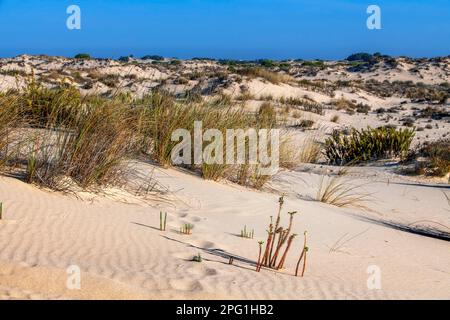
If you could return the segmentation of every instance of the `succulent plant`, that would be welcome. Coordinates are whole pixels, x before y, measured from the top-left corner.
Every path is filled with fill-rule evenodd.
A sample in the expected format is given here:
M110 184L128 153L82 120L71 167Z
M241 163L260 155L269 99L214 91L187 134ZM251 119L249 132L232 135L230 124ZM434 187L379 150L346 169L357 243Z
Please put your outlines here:
M385 158L394 156L404 158L407 154L415 133L415 129L398 129L389 127L369 128L360 130L352 129L348 135L342 131L334 131L331 135L325 142L325 148L324 153L330 163L340 165L344 165L350 163L356 163Z

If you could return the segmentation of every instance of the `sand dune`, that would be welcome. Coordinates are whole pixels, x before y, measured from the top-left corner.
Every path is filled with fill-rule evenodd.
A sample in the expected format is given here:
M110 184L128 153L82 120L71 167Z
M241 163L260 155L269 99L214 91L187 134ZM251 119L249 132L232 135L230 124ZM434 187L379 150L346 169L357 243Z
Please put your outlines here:
M273 192L258 192L235 185L206 181L178 170L155 170L155 178L172 191L173 199L171 206L153 202L129 204L102 196L93 196L90 201L38 189L12 178L0 177L0 197L4 207L4 218L0 223L0 295L2 299L25 298L72 299L85 298L142 299L195 298L252 299L335 299L450 298L450 265L449 242L401 231L375 222L387 220L407 224L428 219L442 226L450 226L450 217L446 201L442 194L443 186L419 185L375 168L363 180L372 182L367 187L376 193L376 210L343 209L308 200L314 194L321 168L315 167L305 172L285 171L279 173L272 184ZM257 239L265 239L265 229L271 215L275 215L278 194L286 192L286 210L299 210L294 227L296 233L310 232L310 253L306 276L298 279L292 275L301 241L297 241L285 270L278 272L264 270L260 273L254 272L254 263L257 258ZM70 290L66 288L68 266L76 264L81 268L81 290ZM382 275L382 290L369 290L367 286L369 265L379 265ZM158 231L160 209L169 213L168 232ZM237 236L244 225L255 230L255 240L244 239ZM178 234L180 224L189 222L195 225L192 236ZM191 262L192 257L200 252L204 259L202 263ZM151 165L139 164L139 170L151 170ZM236 257L234 265L228 265L229 254Z

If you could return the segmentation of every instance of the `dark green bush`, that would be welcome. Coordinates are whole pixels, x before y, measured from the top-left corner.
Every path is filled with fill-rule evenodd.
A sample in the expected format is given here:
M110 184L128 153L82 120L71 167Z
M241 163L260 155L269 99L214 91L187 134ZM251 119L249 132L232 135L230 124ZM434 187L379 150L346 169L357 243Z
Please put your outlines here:
M151 60L160 61L164 60L164 57L157 55L146 55L141 58L143 60Z
M397 130L394 128L381 127L376 129L368 127L367 129L360 130L352 129L349 134L339 131L335 131L325 142L325 155L330 163L341 165L352 163L357 163L391 157L399 157L403 158L406 156L415 133L414 129L403 129Z
M80 53L76 55L73 57L76 59L91 59L91 56L88 54L84 53Z
M347 61L360 61L369 62L373 62L377 59L374 56L368 53L355 53L346 58Z

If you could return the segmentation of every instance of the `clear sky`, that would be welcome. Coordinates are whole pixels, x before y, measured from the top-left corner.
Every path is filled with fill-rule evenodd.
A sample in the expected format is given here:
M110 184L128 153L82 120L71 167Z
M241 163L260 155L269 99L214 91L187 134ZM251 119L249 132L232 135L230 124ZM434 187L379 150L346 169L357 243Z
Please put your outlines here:
M80 52L86 52L97 57L115 57L133 54L137 56L152 54L183 58L200 57L247 59L265 58L280 59L288 58L321 59L335 59L344 58L354 52L379 52L392 55L406 55L416 57L450 55L450 0L217 0L15 0L0 0L0 57L11 56L24 53L72 56ZM366 26L367 15L366 10L372 3L381 7L382 30L369 30ZM71 3L81 7L81 30L69 30L66 26L67 15L66 10Z

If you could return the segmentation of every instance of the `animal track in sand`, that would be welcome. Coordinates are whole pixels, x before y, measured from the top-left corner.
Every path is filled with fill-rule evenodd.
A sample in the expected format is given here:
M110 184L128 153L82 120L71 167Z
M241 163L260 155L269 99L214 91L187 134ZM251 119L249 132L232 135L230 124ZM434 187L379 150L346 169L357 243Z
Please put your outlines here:
M172 288L176 290L185 291L200 291L204 288L203 287L199 281L195 280L179 279L175 279L177 280L170 280L169 283Z
M197 216L193 216L189 218L191 221L192 222L198 222L202 220L203 219Z
M213 276L218 274L218 271L214 269L210 268L206 268L202 266L198 267L196 266L187 270L189 274L196 276L198 276L202 278L210 276Z
M191 216L188 212L184 211L177 214L178 216L178 218L183 219L189 220L191 222L198 222L204 220L201 217L193 215Z
M188 261L193 259L193 254L189 252L185 251L181 251L183 252L176 252L172 254L173 257L184 260Z
M177 214L179 218L184 218L188 216L190 214L187 212L181 212Z

